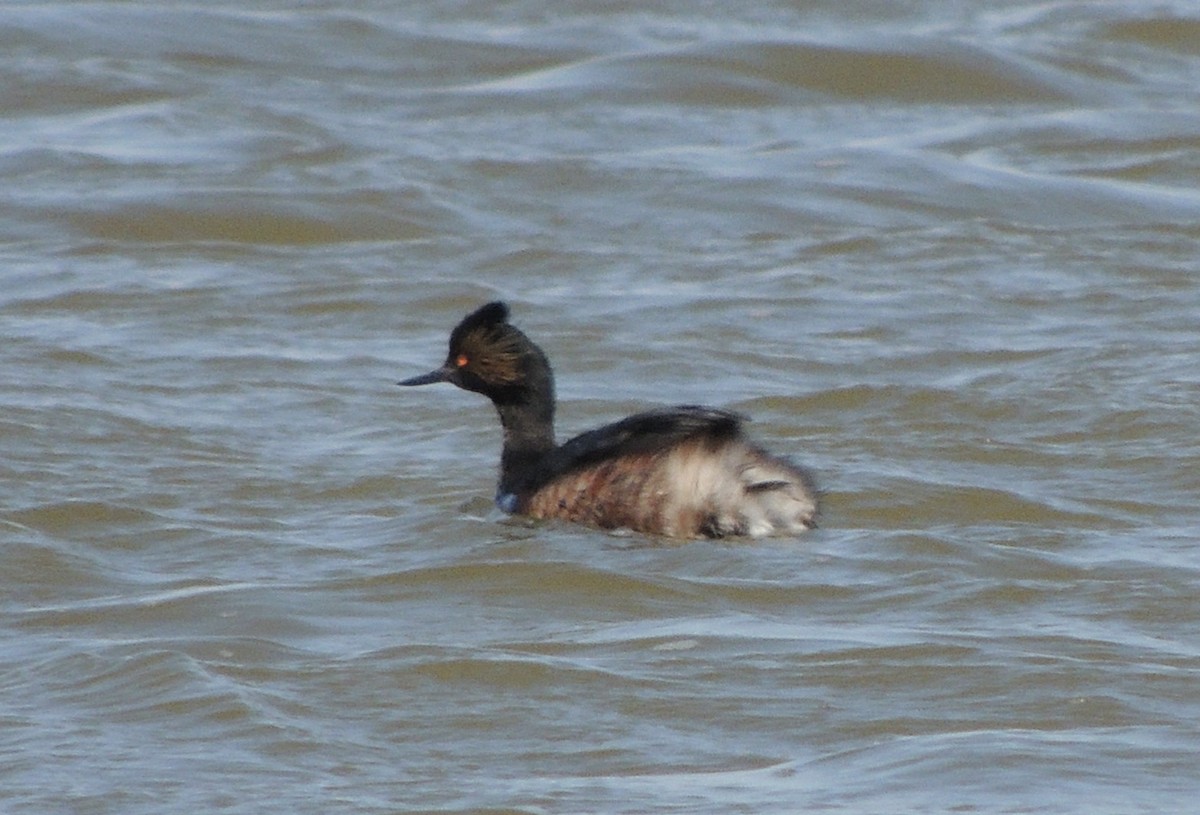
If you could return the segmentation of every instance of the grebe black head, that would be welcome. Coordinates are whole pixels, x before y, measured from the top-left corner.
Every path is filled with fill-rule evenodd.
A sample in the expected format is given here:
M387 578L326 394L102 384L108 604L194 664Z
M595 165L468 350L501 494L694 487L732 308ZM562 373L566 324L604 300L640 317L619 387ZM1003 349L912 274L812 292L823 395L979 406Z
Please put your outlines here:
M503 302L491 302L465 317L453 331L450 338L448 356L443 366L424 375L401 381L399 385L412 386L443 382L449 382L461 388L486 395L494 401L511 401L529 397L526 391L533 391L553 402L553 384L550 366L543 352L520 331L507 323L508 309Z
M495 301L466 316L451 333L446 361L440 368L397 384L409 386L448 382L489 397L498 412L504 432L497 502L504 511L540 518L560 518L606 528L624 528L672 537L711 537L797 533L814 527L818 500L808 473L746 441L741 431L741 416L724 411L691 405L637 414L555 445L553 425L555 400L552 371L542 350L508 321L508 307Z

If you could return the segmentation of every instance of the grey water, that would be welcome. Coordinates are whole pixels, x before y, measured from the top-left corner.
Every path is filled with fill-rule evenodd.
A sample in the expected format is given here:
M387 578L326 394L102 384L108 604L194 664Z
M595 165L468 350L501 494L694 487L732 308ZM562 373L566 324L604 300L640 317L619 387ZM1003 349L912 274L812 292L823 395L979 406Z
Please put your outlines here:
M496 3L130 3L6 4L0 12L0 809L7 813L1190 812L1200 791L1200 280L1200 10L1192 3L977 2L696 4ZM406 392L393 383L441 363L448 331L470 308L500 298L556 365L563 437L657 404L704 403L748 414L755 439L813 470L825 494L821 528L798 539L680 543L500 517L491 505L500 431L487 401L446 386Z

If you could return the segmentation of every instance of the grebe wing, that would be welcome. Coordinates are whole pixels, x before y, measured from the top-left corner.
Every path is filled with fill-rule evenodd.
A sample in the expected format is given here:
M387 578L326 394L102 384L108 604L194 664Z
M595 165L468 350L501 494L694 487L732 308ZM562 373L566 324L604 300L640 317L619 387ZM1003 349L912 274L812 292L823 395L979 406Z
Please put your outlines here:
M544 475L551 477L573 469L592 465L606 459L627 455L652 454L672 447L687 439L704 436L720 439L732 439L740 434L743 417L733 412L693 405L685 405L638 413L616 422L578 435L557 448L547 462L549 471Z

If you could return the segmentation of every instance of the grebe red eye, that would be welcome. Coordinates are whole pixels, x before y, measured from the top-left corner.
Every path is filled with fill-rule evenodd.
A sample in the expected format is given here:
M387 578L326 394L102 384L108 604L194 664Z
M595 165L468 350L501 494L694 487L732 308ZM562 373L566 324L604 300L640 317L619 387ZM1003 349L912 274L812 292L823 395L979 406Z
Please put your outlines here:
M469 362L468 357L464 354L459 354L455 361L456 366L459 368L465 367Z

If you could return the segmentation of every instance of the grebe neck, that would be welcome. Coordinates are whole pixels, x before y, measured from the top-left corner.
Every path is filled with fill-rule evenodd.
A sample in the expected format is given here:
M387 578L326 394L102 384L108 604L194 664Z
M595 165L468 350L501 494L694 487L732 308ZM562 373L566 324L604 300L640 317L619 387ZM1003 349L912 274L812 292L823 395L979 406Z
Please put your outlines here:
M503 428L503 443L500 478L498 489L499 494L514 494L520 491L539 463L556 448L553 424L554 418L554 401L551 395L547 398L522 399L494 403Z

